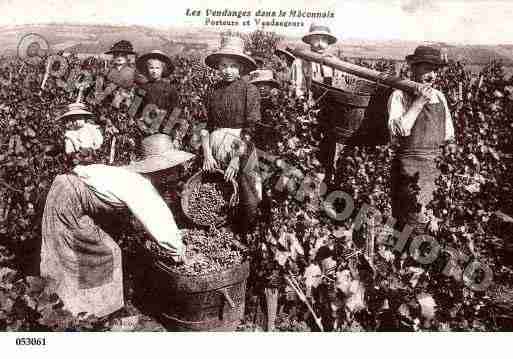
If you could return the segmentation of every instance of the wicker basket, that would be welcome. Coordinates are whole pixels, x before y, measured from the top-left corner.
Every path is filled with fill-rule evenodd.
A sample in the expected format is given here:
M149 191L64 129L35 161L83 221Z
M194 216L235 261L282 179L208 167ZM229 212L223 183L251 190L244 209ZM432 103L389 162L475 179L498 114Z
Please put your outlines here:
M193 175L185 184L181 199L182 210L186 217L194 223L194 224L205 227L210 227L212 224L200 222L190 216L191 195L196 186L200 185L201 183L218 182L224 182L224 172L221 170L216 170L212 172L200 171ZM231 183L232 191L229 202L232 207L238 202L238 185L236 181L232 179ZM213 226L217 227L225 224L228 218L228 210L223 213L218 213L216 222Z

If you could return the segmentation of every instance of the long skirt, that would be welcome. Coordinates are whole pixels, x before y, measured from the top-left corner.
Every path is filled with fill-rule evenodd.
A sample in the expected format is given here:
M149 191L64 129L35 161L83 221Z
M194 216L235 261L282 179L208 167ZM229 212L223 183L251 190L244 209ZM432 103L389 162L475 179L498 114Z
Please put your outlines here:
M66 309L76 315L82 312L93 314L100 318L124 307L121 256L121 250L111 237L96 223L95 218L107 217L117 210L101 200L77 177L73 175L58 175L54 181L47 197L42 222L42 237L41 260L40 266L41 276L50 278L56 282L57 288L56 292L62 300Z

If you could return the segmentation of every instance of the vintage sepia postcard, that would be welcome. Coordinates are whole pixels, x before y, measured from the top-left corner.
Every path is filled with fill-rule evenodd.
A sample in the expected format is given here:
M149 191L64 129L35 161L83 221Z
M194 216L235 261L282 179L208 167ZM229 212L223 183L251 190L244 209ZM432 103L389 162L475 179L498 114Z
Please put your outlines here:
M193 338L175 332L228 332L236 336L298 332L305 338L333 338L333 332L500 332L513 330L513 31L513 5L510 1L404 0L171 1L24 0L0 2L0 287L0 331L5 332L6 346L22 351L28 347L39 352L56 345L54 333L82 332L74 339L91 338L85 332L117 332L120 344L133 339L126 332L149 333L161 339ZM248 350L238 344L241 356ZM366 333L363 340L376 338Z

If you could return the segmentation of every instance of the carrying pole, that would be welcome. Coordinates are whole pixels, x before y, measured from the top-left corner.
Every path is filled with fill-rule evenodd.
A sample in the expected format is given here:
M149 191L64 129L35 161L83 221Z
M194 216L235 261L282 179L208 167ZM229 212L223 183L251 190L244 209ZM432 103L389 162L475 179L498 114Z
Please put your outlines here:
M354 75L379 84L398 89L411 94L416 94L423 85L419 83L410 80L404 79L385 73L377 71L347 62L341 60L333 56L322 55L308 50L303 50L298 48L292 49L287 47L287 50L297 57L324 65Z

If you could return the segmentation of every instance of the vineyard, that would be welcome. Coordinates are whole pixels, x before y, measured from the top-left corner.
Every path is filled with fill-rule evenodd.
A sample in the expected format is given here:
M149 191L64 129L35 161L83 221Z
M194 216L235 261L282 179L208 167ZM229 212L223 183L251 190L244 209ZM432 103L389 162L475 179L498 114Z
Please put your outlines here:
M323 204L326 194L320 190L323 177L319 153L318 108L310 109L304 100L294 98L286 91L272 91L255 132L255 145L267 155L262 160L267 168L257 230L252 235L244 252L250 260L251 273L248 281L245 318L239 329L245 331L496 331L513 329L513 246L511 242L513 230L513 176L513 79L507 77L500 63L492 62L477 73L469 73L463 63L452 63L440 73L436 87L446 94L455 125L456 141L446 146L439 161L441 172L431 209L434 215L429 228L439 247L439 256L427 265L416 261L412 250L397 250L397 243L384 224L391 213L389 180L393 149L390 145L370 146L346 145L337 162L337 189L351 196L356 210L342 222L330 217ZM65 124L55 120L66 105L76 100L78 87L61 85L67 73L49 77L41 89L47 63L31 66L16 58L2 58L0 69L0 330L14 331L53 330L58 331L163 330L162 326L139 306L134 282L141 248L153 249L142 229L128 219L117 227L117 240L123 251L126 309L107 318L75 317L66 311L49 283L38 276L42 213L47 193L55 176L67 172L78 163L127 164L136 154L136 145L144 135L131 114L130 107L123 103L117 108L97 96L93 84L84 93L83 100L96 115L105 139L100 150L66 154L64 148ZM206 122L205 100L218 75L202 63L200 58L178 56L173 59L176 68L170 79L180 95L180 106L189 126L187 131L172 133L181 149L200 154L198 131ZM228 263L240 263L239 254L225 248L226 233L196 233L180 208L180 194L186 181L201 165L201 155L193 164L180 170L179 180L162 189L162 195L172 210L178 224L195 242L193 235L213 236L210 242L215 248L203 249L211 254L199 268L183 268L186 273L211 271L214 257ZM272 52L279 40L276 35L257 32L245 38L248 49L276 69L277 64ZM103 76L107 65L96 58L81 59L71 56L68 68L86 71L94 78ZM267 319L272 297L278 298L274 326ZM380 61L371 66L380 71L394 71L395 63ZM485 288L478 286L491 273L493 278ZM126 317L137 318L136 324L124 325ZM360 210L371 207L381 215ZM209 216L196 207L195 215ZM308 186L301 180L305 178L312 179ZM357 64L370 67L363 59ZM222 202L213 193L212 201ZM471 270L476 262L481 270Z

